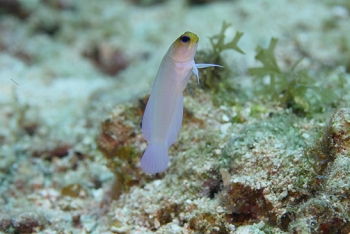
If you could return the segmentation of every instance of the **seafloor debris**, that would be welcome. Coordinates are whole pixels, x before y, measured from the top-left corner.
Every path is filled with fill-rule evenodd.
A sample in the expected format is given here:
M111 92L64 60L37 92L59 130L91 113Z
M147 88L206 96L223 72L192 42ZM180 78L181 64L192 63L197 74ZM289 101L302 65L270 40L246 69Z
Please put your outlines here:
M124 52L120 49L113 48L112 46L106 43L101 43L101 44L95 47L94 47L92 51L85 52L85 56L91 59L95 66L102 72L110 76L114 76L116 75L121 71L127 68L129 64L129 62Z

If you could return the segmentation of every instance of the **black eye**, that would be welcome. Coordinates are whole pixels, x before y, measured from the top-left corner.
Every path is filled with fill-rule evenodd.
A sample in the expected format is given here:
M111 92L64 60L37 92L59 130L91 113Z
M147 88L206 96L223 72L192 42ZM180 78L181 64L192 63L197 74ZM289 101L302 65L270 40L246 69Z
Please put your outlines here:
M181 36L180 39L181 42L186 43L190 41L190 37L188 36Z

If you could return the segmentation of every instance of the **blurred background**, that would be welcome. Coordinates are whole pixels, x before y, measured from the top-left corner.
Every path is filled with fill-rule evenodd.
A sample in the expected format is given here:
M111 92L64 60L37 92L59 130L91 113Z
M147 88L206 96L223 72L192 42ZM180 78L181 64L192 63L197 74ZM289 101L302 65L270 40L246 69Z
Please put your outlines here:
M18 224L17 233L21 233L26 223L20 223L21 216L5 216L15 211L19 214L36 207L44 208L43 214L52 223L56 216L60 225L74 226L78 229L82 226L89 231L89 216L74 224L74 215L66 223L64 215L67 210L84 210L84 203L99 203L103 196L102 188L106 188L105 182L110 182L113 175L103 164L104 160L97 152L96 138L100 131L101 122L111 115L122 112L117 104L127 104L146 97L149 93L162 58L173 41L185 31L191 31L199 35L198 62L210 62L212 47L210 38L220 33L224 21L231 25L224 32L225 40L230 41L238 31L244 33L237 44L245 53L227 50L220 54L221 60L231 72L228 78L232 81L236 93L233 104L228 100L222 103L231 103L228 109L243 100L254 98L256 89L262 88L260 81L256 83L249 72L249 68L263 66L255 57L260 48L268 48L273 37L279 40L273 51L280 71L288 71L299 61L298 68L307 70L312 80L322 88L345 87L339 77L350 72L350 0L267 0L255 1L233 0L101 0L97 1L77 0L0 0L0 195L0 221L11 226ZM60 195L58 190L67 185L83 183L88 196L82 196L82 201L77 208L61 203L57 206L53 204ZM297 103L303 114L311 112L311 104L292 96L291 100ZM47 225L43 219L26 214L29 220L38 222L40 227ZM336 102L332 91L329 97L333 106L345 106ZM323 96L316 110L325 110ZM191 88L196 88L196 78L190 81ZM223 93L227 91L221 87L212 93ZM285 107L293 104L282 101ZM278 95L286 91L278 89ZM344 89L336 93L343 95Z

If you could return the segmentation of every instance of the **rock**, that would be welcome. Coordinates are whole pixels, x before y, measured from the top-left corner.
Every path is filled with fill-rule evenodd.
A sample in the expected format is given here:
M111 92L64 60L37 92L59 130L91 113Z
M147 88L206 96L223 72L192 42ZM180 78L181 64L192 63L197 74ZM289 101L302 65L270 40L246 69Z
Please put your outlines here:
M350 109L348 108L340 108L334 115L332 119L331 126L332 124L332 137L334 145L334 148L335 154L340 154L350 156Z

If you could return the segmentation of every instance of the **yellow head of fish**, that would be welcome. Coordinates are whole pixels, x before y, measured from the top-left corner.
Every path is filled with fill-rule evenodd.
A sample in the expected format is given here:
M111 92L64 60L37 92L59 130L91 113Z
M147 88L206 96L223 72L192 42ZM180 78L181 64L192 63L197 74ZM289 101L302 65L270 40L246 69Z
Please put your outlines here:
M181 62L185 62L193 59L195 55L199 39L197 35L191 32L186 31L188 32L183 33L172 45L170 55L170 57L176 61Z

